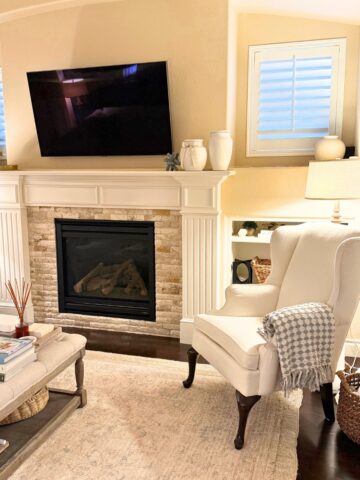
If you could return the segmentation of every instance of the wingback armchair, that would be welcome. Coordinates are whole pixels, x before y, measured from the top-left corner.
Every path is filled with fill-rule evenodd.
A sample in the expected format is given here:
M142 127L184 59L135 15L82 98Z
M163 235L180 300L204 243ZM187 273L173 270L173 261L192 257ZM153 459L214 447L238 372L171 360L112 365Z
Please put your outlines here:
M192 345L188 352L189 368L189 376L182 384L188 389L193 383L197 358L199 353L224 376L235 388L239 414L239 427L234 443L237 449L243 448L246 423L250 410L261 397L279 389L281 375L276 340L267 344L257 332L266 314L281 307L311 302L325 302L333 308L335 320L335 343L332 359L332 367L335 372L351 322L355 313L360 297L360 229L328 222L317 222L279 228L272 234L271 245L271 254L272 266L271 273L264 284L230 285L226 291L226 302L222 308L210 314L199 315L195 318ZM332 383L321 386L321 395L325 416L328 421L335 421L332 388Z

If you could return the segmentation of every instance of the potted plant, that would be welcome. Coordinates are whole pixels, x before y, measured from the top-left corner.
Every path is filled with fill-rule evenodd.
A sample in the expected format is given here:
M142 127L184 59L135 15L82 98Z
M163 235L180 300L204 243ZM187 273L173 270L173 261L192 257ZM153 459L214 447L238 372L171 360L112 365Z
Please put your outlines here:
M256 231L258 227L257 223L253 221L245 221L243 224L243 228L246 229L247 232L246 236L256 236Z
M167 153L167 154L164 160L166 167L166 171L177 171L179 168L180 164L179 153Z

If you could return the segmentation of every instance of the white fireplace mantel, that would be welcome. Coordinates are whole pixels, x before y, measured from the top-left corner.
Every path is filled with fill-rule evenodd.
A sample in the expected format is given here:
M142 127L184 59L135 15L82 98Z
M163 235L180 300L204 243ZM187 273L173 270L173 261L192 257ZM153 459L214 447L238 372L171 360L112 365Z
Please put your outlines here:
M230 171L180 172L170 172L158 170L25 170L0 173L0 206L10 207L15 205L38 206L64 206L104 208L153 208L180 209L213 213L220 210L219 186L229 176L234 173Z
M4 287L5 280L24 277L29 278L29 258L27 234L27 206L147 209L166 209L179 210L182 216L182 229L183 311L181 323L181 341L188 344L191 340L192 322L195 315L218 307L220 294L221 221L221 184L235 172L230 171L172 172L157 170L25 170L0 172L0 249L0 308L9 308L10 300Z

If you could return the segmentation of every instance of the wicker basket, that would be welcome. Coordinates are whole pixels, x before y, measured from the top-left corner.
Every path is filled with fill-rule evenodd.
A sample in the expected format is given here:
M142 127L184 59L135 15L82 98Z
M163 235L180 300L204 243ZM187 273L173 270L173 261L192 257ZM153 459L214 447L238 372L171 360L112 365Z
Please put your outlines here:
M341 381L339 400L337 411L337 419L341 430L355 443L360 444L360 393L354 393L360 388L360 373L346 374L340 370L337 374Z
M260 258L256 256L256 257L252 259L251 264L252 268L259 283L264 283L265 281L269 275L271 270L271 260L267 259L260 259Z
M0 422L0 425L6 425L18 422L26 419L31 417L35 415L45 408L48 402L49 398L49 393L46 387L44 387L21 405L13 412Z

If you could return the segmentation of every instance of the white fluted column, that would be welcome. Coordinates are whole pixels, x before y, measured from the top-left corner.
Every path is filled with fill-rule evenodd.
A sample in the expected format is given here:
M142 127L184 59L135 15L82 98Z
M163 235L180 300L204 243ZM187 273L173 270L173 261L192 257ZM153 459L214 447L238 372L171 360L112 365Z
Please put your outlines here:
M191 343L194 317L200 313L204 313L219 307L220 290L222 287L220 269L220 262L222 253L221 240L221 184L233 173L229 171L221 172L207 172L206 176L201 174L177 177L176 179L181 185L182 242L183 294L183 316L180 327L180 342L185 343Z

